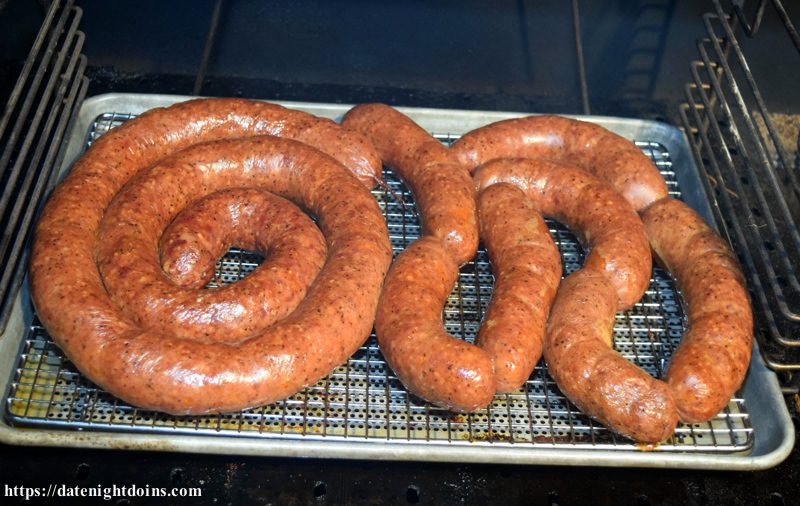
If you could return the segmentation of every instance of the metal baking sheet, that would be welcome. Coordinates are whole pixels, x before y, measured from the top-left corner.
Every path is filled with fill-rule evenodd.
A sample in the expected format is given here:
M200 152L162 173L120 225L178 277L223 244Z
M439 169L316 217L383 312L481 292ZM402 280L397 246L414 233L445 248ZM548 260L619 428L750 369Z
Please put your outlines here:
M24 289L15 308L15 322L1 339L0 379L6 382L0 438L11 443L96 447L115 447L271 455L510 463L585 464L620 466L756 469L773 466L787 456L793 444L792 425L775 379L755 353L746 384L724 410L709 423L680 426L673 438L647 453L583 415L563 397L541 362L522 390L496 397L490 408L465 416L438 409L407 393L383 359L373 336L350 360L327 377L286 400L263 407L224 415L197 417L177 417L135 409L89 383L63 355L38 322ZM634 308L617 316L614 346L629 359L658 377L684 331L684 318L679 294L669 276L656 268L649 290ZM634 140L664 174L673 196L684 199L711 221L711 214L683 135L672 127L655 122L594 117L586 118ZM184 100L189 97L112 94L86 100L70 139L63 174L92 140L144 110ZM447 330L471 342L493 291L491 269L483 249L463 270L444 311ZM419 227L411 195L389 169L384 170L387 187L373 192L385 213L395 251L400 251L418 237ZM400 108L445 143L482 124L522 114ZM233 250L219 263L214 283L231 283L251 271L260 259L247 252ZM567 273L580 267L584 253L570 231L549 221ZM283 103L322 116L337 118L350 106L329 104Z

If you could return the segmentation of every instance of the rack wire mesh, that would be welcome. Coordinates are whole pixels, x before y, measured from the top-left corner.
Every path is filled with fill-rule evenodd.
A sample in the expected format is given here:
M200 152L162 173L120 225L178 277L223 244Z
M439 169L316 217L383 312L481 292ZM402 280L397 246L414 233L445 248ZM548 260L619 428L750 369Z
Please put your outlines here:
M714 11L703 16L707 36L697 43L700 59L691 65L692 81L685 86L686 103L682 104L680 114L697 164L704 173L703 182L716 205L712 206L717 218L744 264L761 331L757 334L763 358L769 367L786 373L782 378L786 392L800 391L800 375L790 372L800 370L800 231L800 185L796 171L751 69L738 32L754 38L765 14L767 0L759 0L751 22L747 17L743 2L732 2L726 8L720 0L714 0ZM799 52L797 32L781 0L771 0L772 4L789 38Z
M103 431L180 433L269 438L324 439L441 445L504 445L515 449L540 446L606 450L639 451L633 441L617 436L578 411L561 393L541 362L527 382L516 392L496 396L490 407L471 414L456 414L431 405L408 393L383 359L374 335L344 364L316 384L281 402L236 413L195 417L177 417L131 407L92 384L77 371L35 319L23 341L6 402L7 419L14 425ZM659 378L685 329L680 297L670 276L657 268L646 294L630 311L616 315L615 348L629 359ZM657 447L656 451L747 453L753 448L754 434L743 399L737 396L711 422L680 426L672 438ZM475 259L464 266L444 310L445 327L453 335L473 342L492 293L493 279L486 251L481 247ZM395 252L401 251L419 236L419 224L410 192L390 169L384 169L385 188L373 192L384 213ZM242 279L260 263L259 255L233 248L218 263L212 287ZM585 254L574 236L565 228L550 220L551 231L561 254L566 275L581 267ZM641 141L636 144L650 157L668 181L671 195L680 197L668 150L656 142ZM87 137L87 144L132 115L109 113L97 118ZM447 144L456 138L452 136L436 136Z
M0 118L0 227L4 231L0 243L0 335L6 327L13 303L23 279L27 256L26 244L31 232L31 221L53 181L63 155L62 141L86 92L88 80L83 76L87 58L81 54L84 36L78 29L82 11L69 1L54 1L50 5L41 28Z

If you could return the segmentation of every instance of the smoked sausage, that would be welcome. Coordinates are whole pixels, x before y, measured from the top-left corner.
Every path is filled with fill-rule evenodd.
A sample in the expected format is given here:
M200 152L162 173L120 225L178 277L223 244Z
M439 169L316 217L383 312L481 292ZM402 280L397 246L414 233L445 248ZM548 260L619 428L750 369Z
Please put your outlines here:
M545 357L549 371L564 394L584 412L598 419L610 429L644 443L657 443L667 438L674 432L677 422L677 413L674 399L668 386L629 362L613 349L613 331L616 309L613 287L605 275L591 268L584 268L567 277L561 285L551 311L546 334Z
M355 106L344 117L341 125L361 133L375 145L382 160L399 174L413 191L424 235L399 254L387 275L377 311L375 325L377 339L386 360L406 387L413 393L435 404L455 411L470 412L489 404L495 392L496 384L492 359L486 351L450 336L442 326L442 310L458 276L458 267L475 256L479 237L475 193L470 176L447 148L402 113L381 103Z
M31 292L39 317L63 351L88 378L111 393L137 406L178 415L223 412L269 403L289 396L325 375L348 358L363 343L371 329L380 288L392 255L383 215L365 185L335 159L301 142L264 135L237 140L241 135L278 134L314 140L351 166L361 148L351 147L349 139L361 138L332 124L263 104L252 107L248 101L197 101L147 113L98 139L49 199L37 226L30 264ZM137 326L109 299L95 262L96 240L103 213L114 195L135 176L151 195L151 203L172 217L180 211L169 204L185 192L198 199L218 190L236 187L264 188L298 203L317 217L329 248L328 260L303 300L291 314L262 333L236 344L190 340L148 331ZM363 152L372 152L368 143L362 141Z
M664 199L643 210L642 218L657 260L674 276L686 303L688 329L668 364L666 379L673 393L681 421L688 423L697 423L709 420L723 409L744 380L752 351L753 316L743 274L735 257L729 247L705 222L698 214L684 203L674 199Z
M278 196L253 188L236 188L217 192L192 203L193 195L185 191L173 192L169 202L172 209L184 209L170 224L168 220L173 216L162 207L168 202L159 198L152 202L153 192L140 184L129 184L116 197L105 213L99 229L97 262L104 284L113 302L140 327L156 333L209 342L237 342L257 334L293 311L324 264L327 253L324 237L310 218L292 203ZM238 282L214 289L203 289L213 274L216 261L234 244L242 248L260 252L267 257L250 275ZM159 260L159 250L168 268L162 270ZM168 274L179 269L178 283ZM163 229L162 249L156 243Z
M727 244L692 210L682 202L669 198L665 182L656 169L634 144L594 124L553 116L538 116L503 121L480 128L463 136L452 148L464 166L480 175L482 165L494 159L521 157L552 160L570 160L613 186L641 215L656 260L673 274L686 300L688 331L667 366L666 384L672 400L664 392L664 388L644 379L640 370L618 363L613 368L618 372L604 376L610 385L601 396L592 398L598 388L586 386L587 370L577 371L579 365L568 361L568 337L590 350L584 341L591 342L598 356L613 356L597 347L606 326L599 309L594 313L596 328L591 328L591 316L581 316L585 321L583 327L573 325L572 318L581 304L603 306L600 302L585 303L592 297L601 297L599 293L585 293L602 285L588 259L583 271L570 277L559 291L550 317L544 351L548 366L563 391L589 414L597 417L619 432L645 442L657 442L659 437L668 435L672 417L668 411L671 404L682 422L691 423L707 421L723 409L744 379L751 354L753 316L741 269ZM625 402L617 402L613 392L622 392ZM633 406L648 407L630 411ZM601 401L604 394L609 402Z
M659 172L641 150L628 140L593 123L557 116L545 115L503 120L474 130L461 137L451 148L463 165L473 172L481 165L493 159L518 157L546 159L575 165L606 181L627 199L637 211L656 201L668 196L667 186Z
M498 393L514 392L527 381L542 354L543 338L551 304L561 279L562 268L560 256L542 216L522 190L508 183L496 183L479 193L478 207L481 236L489 256L495 280L491 300L478 333L476 344L488 352L493 359Z
M511 183L521 189L543 215L553 218L565 224L581 238L584 244L591 245L584 267L592 268L606 273L614 287L618 298L618 308L624 311L640 299L649 284L652 262L650 249L641 221L631 206L606 183L580 169L552 161L521 158L494 159L481 167L474 174L475 187L480 191L499 182Z

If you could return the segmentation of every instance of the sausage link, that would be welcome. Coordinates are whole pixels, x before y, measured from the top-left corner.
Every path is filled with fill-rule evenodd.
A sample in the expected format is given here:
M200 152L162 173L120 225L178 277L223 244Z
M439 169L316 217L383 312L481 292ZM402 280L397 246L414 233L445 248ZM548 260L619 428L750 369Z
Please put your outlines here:
M593 124L551 116L539 116L503 121L478 129L463 136L452 148L464 166L481 175L481 165L497 158L510 157L540 158L571 161L613 186L641 214L646 226L648 240L656 256L677 279L688 306L689 329L668 365L667 379L680 420L690 423L706 421L720 411L743 381L751 355L753 317L741 270L726 243L684 204L669 198L665 183L656 169L634 144ZM640 437L642 423L650 426L650 438L658 437L660 427L667 427L653 413L651 422L618 417L610 425L623 433ZM634 368L625 373L609 376L612 388L623 388L641 374ZM596 245L587 259L585 269L601 270L602 262L617 246L612 247L594 257ZM579 405L587 405L586 412L611 421L603 406L596 407L597 403L572 399ZM565 392L574 390L569 374L556 373L561 378L559 384ZM569 314L557 314L554 306L550 321L568 320ZM582 198L564 186L563 199ZM622 277L612 281L618 291L627 281ZM509 182L529 184L516 176L509 176ZM589 395L588 391L579 389L575 396ZM545 339L545 357L550 340ZM582 240L591 242L591 233ZM635 284L645 279L629 280ZM492 184L487 180L478 185Z
M492 360L487 352L447 334L442 325L442 308L458 276L458 267L476 255L478 236L475 191L468 171L460 165L447 148L407 117L390 107L380 104L368 104L355 107L346 114L342 123L345 127L359 131L374 143L382 160L393 168L412 189L420 216L424 236L399 254L388 274L378 307L375 325L378 342L387 361L406 387L413 393L435 404L456 411L469 412L485 406L492 400L496 385Z
M442 314L444 304L453 287L458 275L458 266L441 241L433 236L424 236L412 244L397 257L386 278L376 314L375 327L382 353L405 386L413 393L440 406L456 411L469 412L490 404L495 392L494 367L490 356L482 349L452 337L443 329Z
M499 183L488 187L479 194L478 206L481 235L489 255L495 280L492 297L477 338L477 344L488 352L494 361L498 393L514 392L527 381L541 356L547 318L560 281L562 268L559 254L541 214L536 211L530 201L520 189L506 183Z
M598 419L613 430L644 442L658 442L671 434L677 422L674 401L667 386L628 362L611 347L615 312L638 301L649 283L651 263L650 249L642 222L628 202L607 184L582 170L543 160L525 159L497 159L482 165L474 175L482 204L487 193L502 185L513 184L523 192L537 210L566 224L585 240L591 248L583 269L567 278L558 290L552 309L550 300L537 300L538 293L523 292L515 295L530 306L529 311L549 313L550 317L545 336L544 353L549 370L564 394L586 413ZM507 245L486 243L492 259L513 249ZM493 298L490 305L507 303ZM481 218L482 231L486 229L483 212ZM487 317L484 327L495 320ZM493 219L503 220L499 213Z
M314 147L333 157L353 172L365 186L372 188L380 177L381 171L380 159L371 144L360 134L344 129L332 121L270 103L240 99L196 99L175 104L169 107L152 109L110 131L95 141L66 177L64 182L80 178L95 185L97 191L92 197L96 205L107 203L120 187L138 171L185 147L202 142L259 135L272 135L297 140Z
M472 172L490 160L498 158L542 158L578 166L608 183L626 198L637 211L660 199L668 196L667 186L657 169L636 145L624 138L592 123L556 116L532 116L500 121L474 130L461 137L451 148L462 164Z
M107 295L95 263L96 238L103 210L121 185L167 149L152 137L151 121L135 122L86 154L50 199L38 224L31 259L30 279L32 295L40 318L67 355L88 378L111 393L136 406L180 415L224 412L269 403L286 397L321 378L349 357L369 335L382 281L392 254L383 215L369 192L350 172L324 153L295 141L268 136L204 143L185 149L149 168L136 181L150 192L151 203L171 214L170 203L185 191L199 198L228 187L253 187L266 189L300 204L316 215L329 247L328 261L294 312L259 335L235 345L199 342L144 330L129 320ZM154 113L165 122L164 132L177 130L174 138L206 137L220 125L209 125L186 118ZM105 164L114 165L106 179L101 168Z
M649 284L652 263L650 249L641 221L630 205L606 183L580 169L549 161L520 158L494 160L482 166L474 175L475 187L480 191L489 186L501 182L510 183L521 189L533 202L534 207L543 214L564 223L579 235L585 244L591 245L584 267L594 269L606 273L616 289L619 310L627 309L640 299Z
M324 238L312 220L289 201L258 189L244 188L220 191L192 203L198 192L190 193L188 189L194 182L186 182L169 202L163 201L148 187L138 184L129 184L115 197L101 221L97 262L105 286L113 301L141 328L157 333L204 341L237 342L254 335L293 311L325 262L327 251ZM211 290L201 289L213 274L216 260L234 244L244 248L257 250L266 256L265 261L249 276L239 282ZM184 267L182 274L197 285L194 289L181 288L171 281L161 269L156 241L162 230L163 255L168 265ZM204 274L193 276L185 267L199 265L187 259L199 260ZM174 211L184 209L173 221Z
M472 259L476 253L479 237L477 222L476 197L469 174L466 170L462 169L453 154L440 142L406 116L392 108L382 104L365 104L354 107L346 114L341 123L344 127L361 133L374 143L382 160L394 170L411 188L419 212L423 233L433 235L444 241L445 245L460 265Z
M549 371L564 394L584 412L596 418L612 430L643 443L656 443L665 439L674 432L677 422L675 402L668 386L627 361L612 348L616 305L614 288L604 274L585 267L566 278L560 286L548 321L544 353Z
M744 380L752 351L753 316L743 274L736 259L725 242L705 223L701 217L684 203L673 199L663 199L642 212L642 218L657 259L673 274L687 304L688 329L668 366L667 381L673 393L681 420L687 423L695 423L708 420L721 411Z

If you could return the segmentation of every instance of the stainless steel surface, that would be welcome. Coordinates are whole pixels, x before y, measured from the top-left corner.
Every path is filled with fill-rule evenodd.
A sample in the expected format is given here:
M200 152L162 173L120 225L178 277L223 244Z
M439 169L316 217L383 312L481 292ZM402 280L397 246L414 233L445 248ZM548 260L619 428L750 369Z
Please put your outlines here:
M691 65L693 81L685 89L687 101L681 108L682 119L695 159L703 170L702 182L713 201L716 220L720 222L745 268L762 332L757 334L764 359L772 369L786 371L800 370L800 232L797 221L800 217L800 185L791 159L788 155L746 57L742 42L737 38L738 22L744 23L744 31L754 37L764 13L765 0L759 2L752 24L746 22L744 12L734 4L735 15L726 13L720 1L714 0L714 12L703 17L708 37L698 42L699 60ZM788 36L793 40L796 33L780 1L774 0L773 4L783 21Z
M58 156L64 134L77 105L81 102L88 83L83 76L86 61L81 52L84 36L77 29L81 16L81 10L68 1L52 3L5 108L5 112L0 120L0 144L2 151L0 158L0 226L4 231L0 245L0 333L5 328L17 292L21 284L27 257L24 248L31 228L30 223L60 164Z
M745 469L769 467L783 459L793 444L793 431L774 377L756 358L743 391L712 422L681 427L673 438L652 452L644 452L581 414L564 399L540 363L525 387L514 394L499 395L488 409L469 415L457 415L435 408L408 394L384 362L373 336L349 361L326 378L285 401L238 413L207 417L174 417L135 409L90 385L61 354L31 314L20 315L19 335L0 342L7 349L12 339L21 352L9 366L11 381L4 416L13 426L0 434L19 443L36 430L42 435L37 442L48 445L55 437L63 444L73 435L80 437L79 445L109 444L107 437L133 447L160 444L171 450L365 458L664 467L711 467L719 469ZM683 332L683 315L679 297L670 278L658 270L644 299L631 311L618 315L615 331L617 349L655 375L659 374ZM687 199L705 215L710 215L697 185L697 176L679 131L665 125L629 120L590 118L633 139L651 157L668 180L673 194ZM465 267L444 311L449 332L473 340L491 293L492 276L484 251ZM101 132L150 106L167 104L182 98L114 95L88 100L71 142L70 159ZM375 191L375 197L384 208L395 250L399 251L417 237L419 228L409 193L389 171L385 175L391 191ZM402 109L447 142L475 126L514 114L416 109ZM579 267L583 253L568 230L550 223L568 273ZM233 252L219 264L218 282L229 282L246 273L256 262L244 252ZM291 104L334 119L348 107L323 104ZM79 433L61 429L80 429Z

